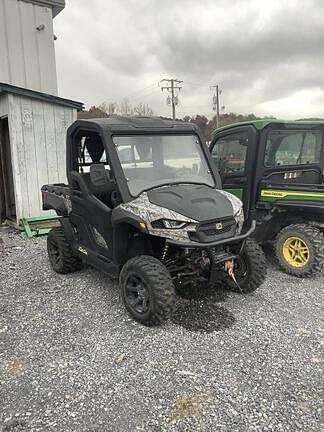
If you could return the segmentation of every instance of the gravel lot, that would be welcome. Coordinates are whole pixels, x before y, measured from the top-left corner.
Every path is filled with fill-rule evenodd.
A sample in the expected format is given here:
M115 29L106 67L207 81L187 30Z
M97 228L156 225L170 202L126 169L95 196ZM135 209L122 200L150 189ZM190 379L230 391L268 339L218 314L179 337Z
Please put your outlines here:
M244 296L222 291L190 299L179 298L177 311L172 321L159 328L146 328L134 322L128 317L120 300L117 285L104 275L90 268L68 276L57 275L50 268L46 253L46 239L23 240L13 233L4 233L3 237L6 247L5 259L0 260L0 431L154 431L323 431L321 407L323 396L323 275L309 280L300 280L281 273L271 263L266 283L255 294Z

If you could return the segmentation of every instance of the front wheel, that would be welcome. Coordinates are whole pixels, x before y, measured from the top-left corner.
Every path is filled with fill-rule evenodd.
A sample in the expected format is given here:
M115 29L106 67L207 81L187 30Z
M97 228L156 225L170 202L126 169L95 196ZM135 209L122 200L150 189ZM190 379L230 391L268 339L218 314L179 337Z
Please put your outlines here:
M238 258L234 260L234 267L233 271L237 284L235 283L233 279L228 276L225 281L228 288L233 291L244 293L250 293L256 290L264 282L267 271L266 259L263 251L256 241L247 238L242 254Z
M132 318L141 323L148 326L158 325L170 318L174 310L175 304L175 291L173 283L169 273L165 266L161 262L155 258L150 256L143 255L128 260L122 269L120 276L120 282L121 296L125 306Z

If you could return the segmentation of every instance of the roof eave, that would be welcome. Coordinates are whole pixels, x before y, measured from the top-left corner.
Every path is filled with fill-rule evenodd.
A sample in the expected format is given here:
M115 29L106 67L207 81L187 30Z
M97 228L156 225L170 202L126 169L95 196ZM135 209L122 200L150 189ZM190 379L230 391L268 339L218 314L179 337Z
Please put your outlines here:
M29 97L29 98L41 101L55 104L75 109L78 111L82 111L84 108L84 104L81 102L63 98L56 96L36 91L29 89L23 88L0 82L0 93L7 94L12 94L25 97Z
M52 10L52 14L54 19L65 7L65 0L20 0L29 3L35 4L41 6L50 7Z

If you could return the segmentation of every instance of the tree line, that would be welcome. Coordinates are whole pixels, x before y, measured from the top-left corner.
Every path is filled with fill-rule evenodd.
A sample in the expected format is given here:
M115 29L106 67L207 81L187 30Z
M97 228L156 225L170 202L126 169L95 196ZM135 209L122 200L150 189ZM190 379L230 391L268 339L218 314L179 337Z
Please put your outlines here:
M217 123L217 119L216 115L209 119L206 116L198 114L194 116L186 116L181 120L194 123L201 129L207 140L209 140L212 138L213 132L216 128ZM247 121L251 121L261 119L263 117L259 117L252 113L247 115L234 113L233 111L229 113L223 113L219 115L219 127L239 122ZM275 118L269 116L265 118Z
M91 106L88 111L86 110L78 113L78 118L82 119L93 118L103 118L111 116L109 115L117 114L125 116L132 116L137 115L146 116L150 116L154 115L153 111L148 104L140 103L136 105L132 105L126 98L120 102L104 102L97 106Z
M115 102L103 103L97 106L92 106L86 111L78 112L78 118L84 119L91 118L104 118L114 114L129 116L137 115L146 116L151 116L155 114L148 104L140 103L136 105L133 105L125 99L119 103ZM212 134L216 127L216 115L209 119L206 116L197 114L193 116L186 116L177 120L179 120L194 123L200 127L207 140L211 139ZM247 115L239 114L232 112L228 113L222 113L219 117L219 127L238 122L255 120L263 118L251 113Z

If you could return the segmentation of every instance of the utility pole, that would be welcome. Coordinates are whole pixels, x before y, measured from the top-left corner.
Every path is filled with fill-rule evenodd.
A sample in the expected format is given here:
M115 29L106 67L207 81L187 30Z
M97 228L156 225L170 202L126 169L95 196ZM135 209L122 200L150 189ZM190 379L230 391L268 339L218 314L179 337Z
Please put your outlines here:
M214 92L212 100L212 107L215 112L216 110L216 128L220 127L219 126L220 105L220 96L222 92L221 88L220 90L218 84L216 85L210 86L210 89L214 88Z
M172 109L172 119L175 120L176 116L176 105L178 105L178 101L179 101L177 93L181 91L182 87L179 84L183 83L183 81L176 79L170 78L172 79L164 79L159 82L159 86L164 83L166 84L161 86L161 89L162 93L165 89L168 93L171 93L171 97L169 94L166 101L168 105L171 105Z

